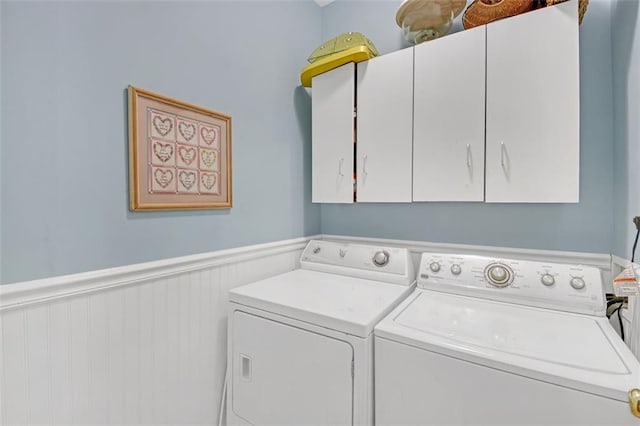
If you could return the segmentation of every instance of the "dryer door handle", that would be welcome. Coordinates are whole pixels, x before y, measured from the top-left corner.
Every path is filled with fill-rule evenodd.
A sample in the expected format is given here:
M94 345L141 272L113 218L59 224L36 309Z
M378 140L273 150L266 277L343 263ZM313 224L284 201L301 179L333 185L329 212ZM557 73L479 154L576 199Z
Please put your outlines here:
M243 381L251 382L252 378L252 361L250 357L244 354L240 354L240 368L241 372L240 376Z

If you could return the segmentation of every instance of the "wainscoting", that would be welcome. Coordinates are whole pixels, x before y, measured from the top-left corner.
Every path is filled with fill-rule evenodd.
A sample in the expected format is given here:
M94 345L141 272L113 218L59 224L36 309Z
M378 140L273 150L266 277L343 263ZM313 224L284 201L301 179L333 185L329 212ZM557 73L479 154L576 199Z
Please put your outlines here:
M611 255L575 253L335 236L327 235L303 238L55 278L0 286L0 325L2 349L0 353L0 405L2 425L43 424L121 425L126 424L217 424L226 362L227 293L231 288L298 268L300 254L309 239L316 238L358 243L409 247L416 263L423 251L478 254L587 264L599 267L607 284L611 282Z
M217 425L226 360L227 293L230 288L295 269L308 237L285 241L63 277L0 286L1 354L1 415L3 425L24 424L208 424Z

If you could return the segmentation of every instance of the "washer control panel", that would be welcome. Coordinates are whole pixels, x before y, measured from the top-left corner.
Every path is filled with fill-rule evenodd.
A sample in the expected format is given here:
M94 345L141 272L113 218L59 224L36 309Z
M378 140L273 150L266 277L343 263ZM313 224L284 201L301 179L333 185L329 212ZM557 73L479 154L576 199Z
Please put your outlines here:
M418 286L427 289L526 305L600 316L604 315L606 305L603 284L600 270L592 266L521 260L470 255L459 255L436 253L422 253L418 276Z
M415 282L415 270L408 248L388 247L317 240L311 240L303 252L301 258L301 268L363 278L408 285Z

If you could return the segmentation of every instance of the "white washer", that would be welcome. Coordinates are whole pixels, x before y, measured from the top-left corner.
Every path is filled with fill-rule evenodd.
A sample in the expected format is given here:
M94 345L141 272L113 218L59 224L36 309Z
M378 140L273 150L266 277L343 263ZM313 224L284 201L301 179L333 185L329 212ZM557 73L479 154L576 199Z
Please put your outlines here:
M373 423L373 327L416 288L414 268L408 249L369 246L321 241L311 241L302 253L300 269L234 289L230 293L229 338L229 371L227 409L228 424L316 425L355 424L369 425Z
M640 419L631 414L628 391L640 387L640 365L606 319L601 271L594 267L490 258L477 256L424 253L418 274L418 289L375 327L375 415L377 425L419 424L429 425L640 425Z

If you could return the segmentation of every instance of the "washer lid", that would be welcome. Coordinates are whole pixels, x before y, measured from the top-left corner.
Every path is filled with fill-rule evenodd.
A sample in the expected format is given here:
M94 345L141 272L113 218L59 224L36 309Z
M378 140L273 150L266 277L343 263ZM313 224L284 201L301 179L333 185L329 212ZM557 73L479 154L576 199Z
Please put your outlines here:
M555 311L423 290L417 292L395 310L376 327L377 336L406 343L426 349L518 374L625 401L629 390L640 385L640 365L604 318Z
M230 301L296 319L327 328L361 337L367 337L372 333L375 325L407 296L414 289L415 285L406 286L315 271L301 269L232 289L229 294Z

